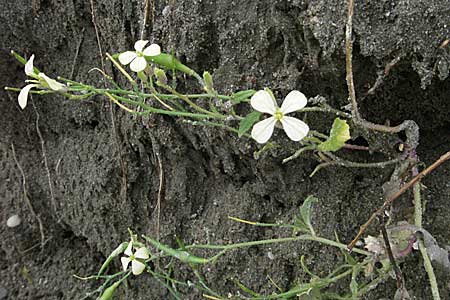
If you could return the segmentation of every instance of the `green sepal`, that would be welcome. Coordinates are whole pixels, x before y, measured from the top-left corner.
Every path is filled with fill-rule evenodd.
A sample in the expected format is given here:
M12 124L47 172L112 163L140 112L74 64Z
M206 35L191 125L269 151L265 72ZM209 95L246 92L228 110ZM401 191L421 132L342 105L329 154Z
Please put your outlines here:
M120 285L121 281L118 281L116 282L106 289L104 291L100 297L97 299L102 300L111 300L114 293L117 287Z
M129 243L127 242L123 242L111 253L101 267L97 275L98 276L100 276L110 263L113 259L121 254L125 251L128 246Z
M261 113L257 111L252 111L254 112L249 113L245 118L240 121L239 126L238 132L238 136L241 137L252 127L254 123L258 121L261 115Z
M233 104L238 104L242 102L248 102L244 100L246 100L255 94L257 92L254 90L243 90L245 91L240 91L231 95L231 100Z
M332 152L337 151L343 147L346 141L351 138L349 128L349 126L346 121L336 118L333 123L330 133L330 135L327 140L318 145L318 150L323 151L330 151Z

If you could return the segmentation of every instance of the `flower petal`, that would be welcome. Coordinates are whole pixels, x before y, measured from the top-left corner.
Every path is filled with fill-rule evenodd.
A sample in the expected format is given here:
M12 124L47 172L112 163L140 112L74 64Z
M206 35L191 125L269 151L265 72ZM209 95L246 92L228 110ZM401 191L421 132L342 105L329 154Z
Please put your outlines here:
M156 56L160 54L161 54L161 49L159 45L157 44L151 44L150 46L144 49L143 54L146 56Z
M145 46L148 42L148 40L139 40L135 43L134 47L136 51L142 52Z
M294 141L299 141L305 137L308 134L309 130L309 126L305 123L302 121L298 119L293 117L283 116L284 117L280 120L282 124L284 130L290 139Z
M273 132L276 122L275 117L271 117L259 122L254 125L251 134L252 138L256 140L259 143L266 143L270 138Z
M130 51L126 51L126 52L121 53L118 57L119 60L122 65L127 65L137 57L137 54L134 52Z
M142 273L145 269L145 264L142 263L142 262L135 260L133 260L132 263L132 272L134 275L138 275Z
M283 103L282 104L280 109L283 114L287 114L296 111L305 107L307 103L307 99L304 94L296 90L292 90L286 97Z
M44 79L46 83L47 83L51 90L56 91L64 91L66 90L66 86L64 84L60 83L53 79L48 77L48 76L43 73L39 73L38 76L43 79Z
M138 57L132 61L130 65L131 70L135 72L139 72L143 71L146 67L147 66L147 62L144 57Z
M148 259L149 257L149 253L147 248L146 247L142 247L138 249L137 249L134 255L136 258L143 259Z
M128 244L128 245L125 251L124 250L124 254L128 255L126 256L131 256L133 254L132 251L132 242L131 240Z
M19 106L23 109L26 107L28 98L29 91L32 90L30 89L39 85L34 84L30 84L21 89L21 90L19 94L18 99Z
M33 73L34 75L34 68L33 66L34 56L35 58L34 53L26 63L25 66L25 74L28 76L32 75Z
M271 114L272 116L274 114L276 109L275 104L272 98L269 93L263 90L260 90L253 95L251 99L251 106L256 110L260 112L267 113Z
M121 261L124 272L125 271L127 270L128 266L131 261L128 257L121 257Z

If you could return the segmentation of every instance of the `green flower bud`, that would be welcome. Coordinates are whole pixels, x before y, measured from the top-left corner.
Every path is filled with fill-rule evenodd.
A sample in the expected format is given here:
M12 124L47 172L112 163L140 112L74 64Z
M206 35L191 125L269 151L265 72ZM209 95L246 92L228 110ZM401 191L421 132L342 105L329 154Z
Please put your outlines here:
M211 74L208 72L206 70L203 74L204 86L205 91L209 93L213 93L214 92L213 81Z
M154 68L154 74L157 80L157 84L160 85L167 85L168 80L166 75L164 71L163 70L158 68Z

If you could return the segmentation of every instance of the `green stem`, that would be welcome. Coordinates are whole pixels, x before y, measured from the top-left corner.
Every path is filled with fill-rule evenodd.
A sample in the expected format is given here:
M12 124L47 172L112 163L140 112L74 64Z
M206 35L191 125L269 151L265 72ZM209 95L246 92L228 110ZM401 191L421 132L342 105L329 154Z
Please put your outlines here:
M136 101L126 98L118 96L115 96L116 99L121 101L125 103L135 105L141 107L146 111L137 114L143 115L142 114L154 113L183 117L187 117L199 119L204 119L215 118L215 116L208 115L204 114L190 113L188 112L174 111L159 109L153 107L146 104L142 102ZM104 93L100 93L104 95L106 94Z
M223 115L216 113L211 112L199 106L192 102L189 98L182 94L181 94L171 87L165 84L160 84L159 86L176 96L185 102L194 109L202 113L207 114L213 116L219 117L219 115L221 119L226 118Z
M347 245L331 240L315 236L309 235L301 235L296 237L282 238L262 240L246 242L239 243L227 245L210 245L206 244L200 245L194 245L186 246L186 249L213 249L218 250L227 251L239 248L261 245L289 242L302 241L313 241L338 248L347 251ZM367 256L372 256L372 253L364 250L355 248L353 251L360 254Z
M330 107L306 107L296 111L297 112L322 112L331 113L344 118L351 118L351 115L347 113L341 111Z
M439 290L436 277L434 273L433 267L425 246L423 240L419 240L419 249L423 258L423 262L425 270L426 270L431 288L433 300L441 300ZM414 213L415 225L420 228L422 228L422 216L423 212L421 198L421 182L417 182L419 183L414 184L413 188L414 202L414 208L415 212ZM418 171L416 165L413 169L413 175L417 175Z

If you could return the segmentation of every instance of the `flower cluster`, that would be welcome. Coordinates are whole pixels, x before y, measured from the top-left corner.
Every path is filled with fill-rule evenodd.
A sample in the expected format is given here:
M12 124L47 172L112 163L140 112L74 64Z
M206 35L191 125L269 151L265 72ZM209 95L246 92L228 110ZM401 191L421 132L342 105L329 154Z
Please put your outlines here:
M28 94L32 88L39 88L48 89L52 90L56 92L63 92L67 90L67 86L61 83L60 83L44 74L45 73L36 72L33 65L34 59L34 53L30 58L25 65L25 74L33 79L25 81L31 83L22 88L19 94L18 99L19 106L23 109L26 107L28 99Z
M295 90L289 93L280 107L279 108L272 94L266 90L260 90L253 95L250 102L252 107L257 111L271 115L272 116L255 124L250 135L259 143L266 143L270 138L276 125L280 123L285 132L290 139L294 141L300 141L309 133L309 127L306 123L296 118L287 116L285 115L296 111L305 107L307 103L307 99L303 93Z

